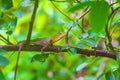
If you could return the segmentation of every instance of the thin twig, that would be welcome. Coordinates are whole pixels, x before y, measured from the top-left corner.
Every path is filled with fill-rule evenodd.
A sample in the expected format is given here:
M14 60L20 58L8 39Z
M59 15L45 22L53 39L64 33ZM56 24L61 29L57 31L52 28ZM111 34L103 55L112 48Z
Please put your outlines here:
M115 2L109 5L112 6L118 3L118 1Z
M105 28L106 35L108 39L108 45L111 50L113 50L114 49L111 42L112 40L111 36L110 35L108 29L107 25L108 26L107 24Z
M109 20L110 24L110 28L113 21L113 19L116 13L120 8L119 6L118 8L114 9L111 14L111 23ZM112 36L112 34L114 31L114 29L112 33L110 29L108 30L111 32L110 36Z
M84 13L78 18L78 22L81 18L82 20L82 27L84 27L84 16L91 10L87 8L89 8L88 6L84 11Z
M108 17L107 24L108 26L110 21L110 20L112 16L114 16L116 12L120 9L120 7L119 7L115 9L114 9Z
M3 40L7 42L7 44L13 44L3 36L0 34L0 36Z
M7 44L9 43L4 40L0 38L1 41Z
M30 22L29 27L28 36L27 34L26 44L29 44L31 37L33 25L35 17L36 12L37 10L38 4L38 0L35 0L35 3L34 8Z
M105 29L106 35L108 39L108 45L112 51L113 49L113 47L111 42L112 40L110 33L109 24L110 20L112 17L113 15L114 17L114 13L115 14L117 10L119 10L120 7L119 7L115 9L114 9L108 17L108 18ZM110 25L111 25L111 24L110 23Z
M55 5L53 1L51 1L51 2L56 9L62 14L70 20L74 22L74 20L73 20L65 14Z
M86 9L83 14L78 18L79 21L82 18L90 11L90 9L88 10ZM88 7L87 7L88 8Z
M71 31L72 26L70 26L66 33L66 46L70 46L69 42L68 39L69 41L68 36L70 29Z
M66 17L73 22L75 21L73 20L65 14L55 5L53 1L51 1L51 2L56 9L62 14ZM79 23L78 25L84 34L84 32L85 32L83 28L81 27L80 27Z

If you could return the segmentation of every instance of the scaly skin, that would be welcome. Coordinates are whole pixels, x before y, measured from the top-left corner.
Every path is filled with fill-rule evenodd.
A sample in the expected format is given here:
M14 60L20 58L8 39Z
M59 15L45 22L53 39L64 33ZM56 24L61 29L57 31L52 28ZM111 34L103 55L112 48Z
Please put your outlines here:
M30 41L30 44L43 46L42 50L41 48L41 53L43 53L43 51L48 45L54 45L52 44L58 41L66 35L66 33L64 32L59 32L61 33L57 33L57 34L50 37L42 38L40 38L33 40ZM19 47L17 59L16 63L14 76L14 80L16 80L16 77L18 65L20 54L20 52L25 43L26 39L25 41L22 41L19 45ZM43 54L43 55L44 55L45 54Z
M50 37L44 38L40 38L33 40L30 41L30 44L39 45L41 46L52 45L56 42L58 41L66 35L66 33L64 32L59 32L61 33L57 33L57 34Z

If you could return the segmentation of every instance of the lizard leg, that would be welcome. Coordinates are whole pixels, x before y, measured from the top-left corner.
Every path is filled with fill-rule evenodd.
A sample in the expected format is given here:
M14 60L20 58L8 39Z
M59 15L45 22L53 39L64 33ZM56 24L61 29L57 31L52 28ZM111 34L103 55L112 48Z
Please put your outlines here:
M45 60L44 49L49 45L45 45L47 46L43 46L41 49L41 52L44 57L44 60L41 62L45 62Z

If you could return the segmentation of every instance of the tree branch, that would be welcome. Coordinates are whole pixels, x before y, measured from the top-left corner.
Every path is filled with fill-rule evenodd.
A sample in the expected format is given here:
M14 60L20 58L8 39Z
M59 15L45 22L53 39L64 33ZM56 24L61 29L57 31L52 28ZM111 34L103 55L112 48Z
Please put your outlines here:
M106 57L116 59L116 55L115 52L111 51L99 50L89 50L87 49L75 48L76 49L78 54L81 54L89 56L98 56ZM41 51L42 46L30 45L26 45L28 46L24 46L21 50L22 51ZM61 50L61 49L63 46L49 46L45 48L44 51L48 52L46 51L50 52L48 51L54 52L58 52L58 49L60 52L60 49L62 53L63 52L67 52L68 50L67 49ZM18 51L19 47L19 45L0 45L0 49L3 49L7 51ZM95 54L96 52L96 55Z
M35 0L34 8L30 22L29 26L29 30L27 36L27 38L25 42L21 43L21 45L18 45L18 49L16 50L18 50L18 54L15 68L14 80L16 80L17 71L19 59L20 57L20 52L21 50L24 46L29 44L31 37L33 27L35 16L37 10L38 4L38 0Z
M26 44L29 44L31 37L33 26L34 21L36 12L37 10L38 4L38 0L35 0L35 4L34 8L31 19L29 26L29 29L27 37Z
M68 39L69 41L68 36L70 29L71 31L72 26L70 26L66 33L66 46L70 46L69 42Z

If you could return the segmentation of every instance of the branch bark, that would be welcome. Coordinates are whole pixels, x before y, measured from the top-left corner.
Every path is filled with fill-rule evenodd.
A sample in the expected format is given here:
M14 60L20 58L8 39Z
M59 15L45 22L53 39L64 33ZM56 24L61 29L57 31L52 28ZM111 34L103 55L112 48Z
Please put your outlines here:
M76 48L78 54L81 54L89 56L99 56L111 58L116 59L116 55L115 52L111 51L99 50L90 50L86 49ZM64 46L49 46L45 48L44 51L49 52L49 51L53 52L57 52L61 50L61 52L67 52L68 50L67 49L63 50L60 49ZM30 45L26 45L28 46L24 46L21 51L41 51L42 46ZM3 49L7 51L18 51L19 47L19 45L0 45L0 49Z
M34 21L36 12L37 10L38 4L38 0L36 0L35 3L34 8L30 22L29 27L28 36L27 34L26 44L29 44L31 37L33 26Z

